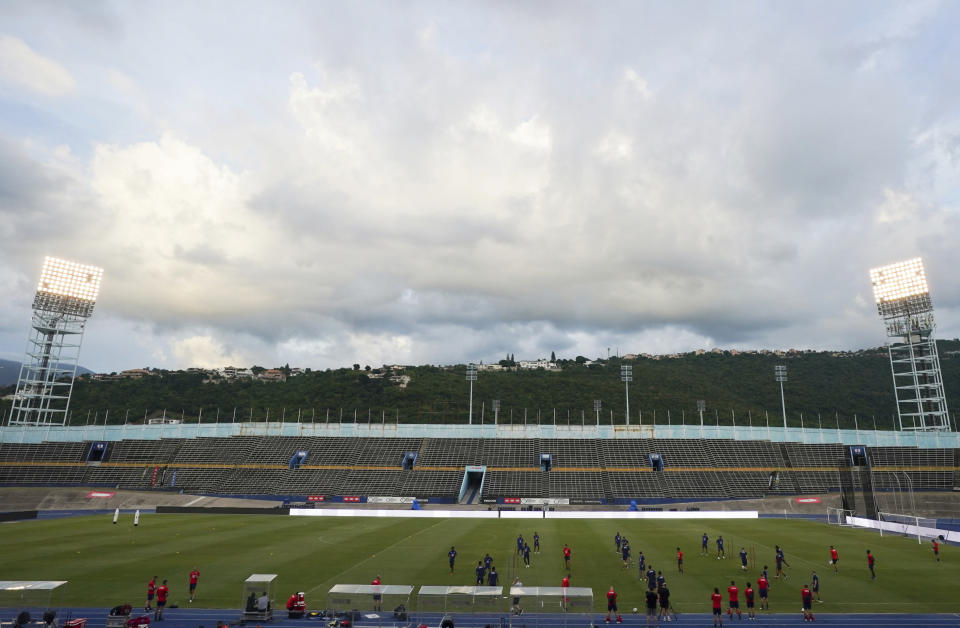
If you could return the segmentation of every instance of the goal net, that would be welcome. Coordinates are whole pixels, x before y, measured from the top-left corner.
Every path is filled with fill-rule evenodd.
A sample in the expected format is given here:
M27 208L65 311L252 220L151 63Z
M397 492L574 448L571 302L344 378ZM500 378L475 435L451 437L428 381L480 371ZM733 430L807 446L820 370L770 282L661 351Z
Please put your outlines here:
M827 507L827 523L832 525L847 526L851 526L854 525L847 522L847 517L855 514L853 510L833 507Z
M916 537L919 543L937 537L939 533L936 528L938 521L934 518L930 518L891 512L878 512L878 519L888 525L881 527L881 535L885 532L895 534L900 534L906 537Z

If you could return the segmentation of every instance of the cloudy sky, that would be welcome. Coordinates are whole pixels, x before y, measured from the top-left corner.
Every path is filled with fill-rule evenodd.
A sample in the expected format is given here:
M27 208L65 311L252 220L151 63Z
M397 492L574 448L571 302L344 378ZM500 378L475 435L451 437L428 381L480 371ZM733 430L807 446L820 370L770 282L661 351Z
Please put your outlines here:
M925 259L942 338L960 335L960 7L956 2L292 2L48 2L25 0L0 3L0 312L0 358L21 358L42 257L49 254L105 267L103 289L85 338L81 363L101 372L143 366L297 365L324 368L353 364L450 363L518 357L604 355L610 351L663 353L701 348L858 348L882 345L886 338L872 302L868 268L920 255Z

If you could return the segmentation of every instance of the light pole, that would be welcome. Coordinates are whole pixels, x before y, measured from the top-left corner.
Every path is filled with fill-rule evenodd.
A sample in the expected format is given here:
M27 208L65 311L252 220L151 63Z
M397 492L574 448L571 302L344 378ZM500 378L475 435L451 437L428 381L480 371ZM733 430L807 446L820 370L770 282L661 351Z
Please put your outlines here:
M783 385L787 380L787 369L785 365L776 365L774 370L775 374L775 380L780 383L781 397L783 417L785 431L787 427L787 422L785 408L784 389Z
M477 368L475 363L471 363L467 365L466 374L466 379L469 383L470 390L469 405L468 424L472 424L472 403L473 383L477 378Z
M705 400L697 400L697 409L699 414L701 429L704 424L703 417L703 413L705 410Z
M496 399L492 401L492 405L495 417L495 425L497 425L498 421L498 415L500 408L500 400Z
M621 365L621 380L625 383L626 406L626 425L630 425L629 390L629 384L632 380L632 365Z
M599 413L601 408L602 402L598 399L593 402L595 412L596 412L597 425L599 426Z

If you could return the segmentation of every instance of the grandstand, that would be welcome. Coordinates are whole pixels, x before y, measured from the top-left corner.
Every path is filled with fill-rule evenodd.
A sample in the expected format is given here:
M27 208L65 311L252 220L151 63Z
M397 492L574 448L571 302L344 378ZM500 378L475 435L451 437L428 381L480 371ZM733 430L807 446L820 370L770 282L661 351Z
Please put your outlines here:
M465 502L469 498L467 470L472 469L481 482L475 484L477 501L488 504L576 505L642 503L838 493L851 505L858 500L873 514L874 491L951 491L958 486L960 456L956 447L866 446L863 463L851 463L850 445L839 442L817 443L719 437L699 438L656 437L650 429L626 438L602 434L582 438L529 436L490 437L478 428L479 437L447 437L435 426L421 426L420 435L407 428L404 436L374 435L311 435L301 427L296 435L264 435L247 426L233 434L146 437L94 440L90 432L62 430L52 439L39 442L12 442L8 427L0 446L0 485L106 486L136 490L174 490L211 495L283 496L293 501L360 501L403 498L439 503ZM549 466L541 466L541 456L550 460Z

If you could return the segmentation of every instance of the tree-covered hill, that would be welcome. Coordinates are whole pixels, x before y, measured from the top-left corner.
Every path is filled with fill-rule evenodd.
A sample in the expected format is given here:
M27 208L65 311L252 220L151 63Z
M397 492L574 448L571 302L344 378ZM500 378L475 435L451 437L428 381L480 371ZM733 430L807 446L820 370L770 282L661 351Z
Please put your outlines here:
M822 352L783 355L710 353L669 358L611 359L587 365L583 359L559 361L562 371L531 370L481 371L473 389L473 421L493 422L492 399L501 400L500 422L561 423L596 422L594 400L602 401L601 422L625 422L625 390L620 378L621 364L633 365L630 404L631 423L698 423L697 399L706 401L706 423L761 423L768 411L773 425L781 423L780 389L773 376L774 366L783 363L788 369L785 397L789 424L799 425L802 412L805 426L831 426L852 427L855 414L860 427L892 428L896 412L887 351L882 348L842 354ZM167 372L157 376L113 381L78 380L71 404L72 424L107 420L111 423L138 423L161 414L196 422L202 410L202 422L242 420L278 420L331 421L386 422L467 423L469 390L464 367L408 366L401 370L352 368L308 372L283 382L233 381L196 373ZM942 370L951 414L960 408L960 340L939 342ZM401 374L410 378L405 388L389 378ZM11 402L3 401L0 406L7 413Z

